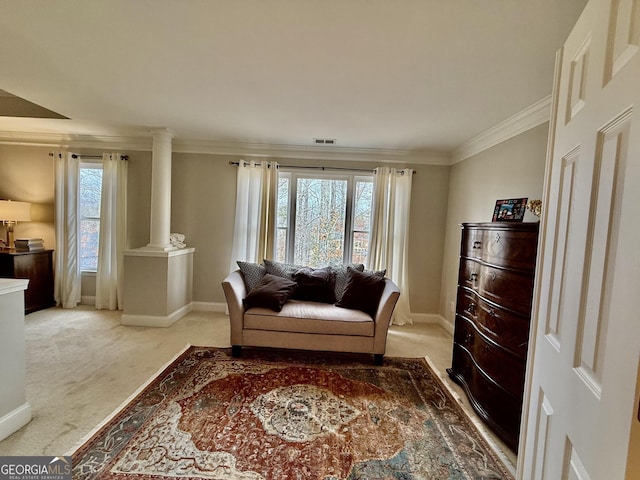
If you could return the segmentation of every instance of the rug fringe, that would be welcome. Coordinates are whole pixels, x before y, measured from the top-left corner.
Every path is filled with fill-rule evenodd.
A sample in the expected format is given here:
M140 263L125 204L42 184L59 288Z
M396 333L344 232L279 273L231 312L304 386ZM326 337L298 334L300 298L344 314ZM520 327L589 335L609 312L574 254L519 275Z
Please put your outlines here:
M87 434L68 451L64 456L73 456L76 451L92 438L95 434L115 417L125 407L131 402L149 385L167 368L189 349L193 347L191 344L187 344L183 349L157 370L154 374L126 399L110 414Z
M516 469L512 462L499 444L494 439L489 432L486 425L467 407L458 392L456 392L448 382L446 377L439 370L431 359L426 355L424 359L433 372L438 376L442 383L461 408L468 418L474 425L480 434L493 450L515 479L516 473Z

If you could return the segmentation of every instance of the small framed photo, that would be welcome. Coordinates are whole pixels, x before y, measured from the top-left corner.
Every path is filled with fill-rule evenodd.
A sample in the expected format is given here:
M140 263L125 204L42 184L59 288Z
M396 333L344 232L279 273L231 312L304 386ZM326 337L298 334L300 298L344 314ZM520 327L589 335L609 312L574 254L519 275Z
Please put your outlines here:
M526 210L526 206L528 198L518 198L516 199L511 199L497 200L495 205L492 222L522 222Z

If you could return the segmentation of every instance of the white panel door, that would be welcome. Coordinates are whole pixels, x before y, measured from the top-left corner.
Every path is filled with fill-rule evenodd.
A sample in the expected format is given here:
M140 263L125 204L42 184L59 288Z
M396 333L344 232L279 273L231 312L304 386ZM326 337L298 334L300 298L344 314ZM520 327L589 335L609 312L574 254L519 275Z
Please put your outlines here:
M518 479L570 479L610 480L640 477L640 472L626 471L630 434L633 422L638 422L635 392L640 352L640 148L640 0L590 0L557 58L540 241L518 467Z

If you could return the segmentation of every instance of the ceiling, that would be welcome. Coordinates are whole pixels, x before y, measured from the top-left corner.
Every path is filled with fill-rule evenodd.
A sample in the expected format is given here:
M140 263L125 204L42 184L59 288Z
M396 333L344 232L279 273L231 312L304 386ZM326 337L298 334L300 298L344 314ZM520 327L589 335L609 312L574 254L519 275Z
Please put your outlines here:
M0 7L0 88L69 119L16 117L9 111L0 111L0 131L88 137L149 136L150 128L168 128L178 141L212 141L311 147L314 138L337 139L334 147L449 152L480 133L551 94L554 57L583 8L587 0L156 0L2 0Z

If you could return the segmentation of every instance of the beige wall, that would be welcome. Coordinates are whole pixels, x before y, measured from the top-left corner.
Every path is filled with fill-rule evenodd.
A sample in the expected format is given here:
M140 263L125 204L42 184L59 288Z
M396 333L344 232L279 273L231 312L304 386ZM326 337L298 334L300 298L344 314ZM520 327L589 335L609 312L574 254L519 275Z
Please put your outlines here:
M42 147L24 147L0 145L0 200L10 199L17 201L30 202L32 206L31 211L32 221L18 223L14 230L16 238L23 237L36 237L43 238L46 248L55 249L55 234L53 225L54 211L54 172L53 159L47 154L52 150ZM0 235L6 239L6 232L4 227L0 225Z
M548 122L480 153L451 167L444 250L442 284L439 313L449 322L453 324L454 314L451 310L451 302L455 302L457 282L460 245L460 224L467 222L484 222L491 221L495 200L502 199L526 197L530 199L541 199L542 195L548 131ZM537 217L527 212L524 221L538 221Z
M195 249L193 271L193 300L199 302L225 302L220 282L228 272L233 232L236 180L236 167L229 165L229 161L238 161L240 157L218 155L174 153L172 157L172 198L171 231L185 234L187 244ZM413 168L417 173L413 176L409 248L412 309L414 313L438 313L440 290L450 167L446 166L412 165L392 165ZM0 179L0 198L11 198L43 205L42 210L47 212L40 221L16 226L16 234L20 236L42 236L48 248L55 248L53 216L54 161L48 154L55 149L39 147L0 146L0 165L4 171ZM129 156L127 248L145 247L149 241L151 182L151 152L126 152ZM279 162L284 165L319 165L374 169L380 163L314 161L288 159ZM83 278L82 295L91 296L95 295L95 277ZM100 151L76 149L79 154L100 154Z
M228 274L231 251L235 210L236 166L229 166L229 161L237 161L240 157L174 153L172 164L172 208L171 231L185 234L187 245L196 248L194 259L194 300L205 302L225 302L220 282ZM412 286L411 297L411 308L414 313L437 313L439 304L446 205L448 194L449 166L403 165L412 168L418 172L413 176L410 239L410 262L409 275ZM280 160L281 165L321 165L372 169L380 164L321 161L307 161L299 159Z
M195 247L193 273L193 300L203 302L224 302L221 284L222 279L228 274L232 240L235 210L236 168L229 165L230 157L196 154L186 154L174 153L172 161L172 199L171 232L184 234L188 247Z
M31 202L32 221L20 223L15 227L15 237L43 237L46 248L56 249L54 219L54 158L48 154L56 149L48 147L10 146L0 145L0 199L8 199ZM151 152L133 152L129 157L128 210L128 247L132 248L147 245L149 239L151 158ZM95 276L90 275L82 278L82 296L95 296ZM72 150L78 154L101 155L102 151L79 149ZM6 237L5 229L0 224L0 236Z

